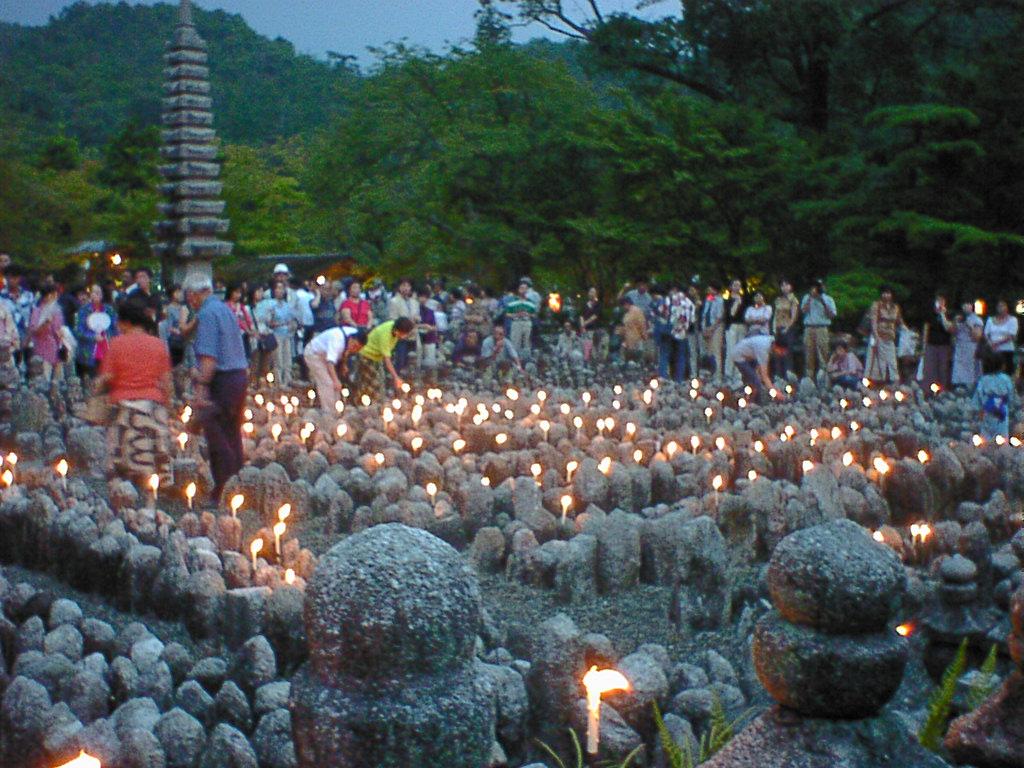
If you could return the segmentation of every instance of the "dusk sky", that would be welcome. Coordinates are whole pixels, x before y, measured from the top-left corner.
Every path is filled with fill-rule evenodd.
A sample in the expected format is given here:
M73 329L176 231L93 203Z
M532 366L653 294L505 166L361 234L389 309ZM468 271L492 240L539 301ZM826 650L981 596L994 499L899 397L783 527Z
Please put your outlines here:
M300 52L323 56L327 50L356 55L362 60L367 60L366 48L405 38L413 44L436 50L443 48L446 42L458 42L471 38L474 28L473 14L478 7L477 0L192 0L195 6L241 14L253 29L269 37L282 37L292 42ZM0 20L32 25L45 24L49 17L72 3L68 0L0 0ZM635 6L635 0L607 0L601 5L604 10L626 10ZM516 40L522 40L543 35L546 30L537 26L516 32ZM670 12L672 4L666 2L661 14ZM569 0L566 7L573 8L573 0Z

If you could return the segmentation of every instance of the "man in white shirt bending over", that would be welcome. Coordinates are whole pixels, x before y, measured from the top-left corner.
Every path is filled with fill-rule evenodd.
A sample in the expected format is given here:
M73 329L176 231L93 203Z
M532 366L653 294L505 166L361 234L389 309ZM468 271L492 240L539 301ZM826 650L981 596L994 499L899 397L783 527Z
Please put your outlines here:
M730 351L729 359L740 373L744 384L753 390L752 399L756 402L763 403L764 397L773 387L770 375L770 364L773 355L785 355L786 348L781 341L770 335L755 335L741 339Z
M347 376L347 360L365 345L367 338L365 330L349 326L328 329L313 337L306 346L303 356L321 408L327 414L336 414L335 406L343 386L338 374L339 367L343 378Z

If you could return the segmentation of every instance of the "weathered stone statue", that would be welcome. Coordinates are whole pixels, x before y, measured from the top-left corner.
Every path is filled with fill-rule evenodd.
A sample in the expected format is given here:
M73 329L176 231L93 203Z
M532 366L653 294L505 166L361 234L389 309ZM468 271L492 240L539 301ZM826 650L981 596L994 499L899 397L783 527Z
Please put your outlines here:
M479 588L456 551L426 531L392 524L375 526L334 546L320 561L306 592L305 619L310 659L292 680L290 705L297 758L301 768L477 768L486 764L493 742L495 716L492 694L473 652L482 617Z
M161 156L167 162L158 169L165 182L159 187L165 201L158 206L164 218L155 224L159 241L154 247L154 253L175 265L175 281L183 282L188 275L195 273L212 278L212 259L231 254L232 244L218 237L228 230L229 220L220 218L226 204L219 199L223 185L218 180L220 168L210 92L207 44L197 33L192 17L190 0L181 0L178 21L173 38L167 45L162 121L163 125Z
M900 685L908 652L907 643L889 624L899 607L906 581L901 562L888 547L875 543L866 530L852 521L841 520L793 532L776 547L769 564L768 583L775 609L757 624L752 652L758 677L778 705L756 719L703 767L710 768L941 768L946 762L922 747L899 719L880 711Z

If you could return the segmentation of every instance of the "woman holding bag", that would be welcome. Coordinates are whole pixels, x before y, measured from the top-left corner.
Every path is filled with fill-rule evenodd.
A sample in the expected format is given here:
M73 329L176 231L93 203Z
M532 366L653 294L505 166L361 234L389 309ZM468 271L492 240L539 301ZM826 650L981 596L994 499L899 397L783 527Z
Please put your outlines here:
M32 311L28 328L35 355L43 361L43 377L48 381L59 380L62 375L62 352L64 348L62 329L64 325L63 314L58 303L59 291L55 284L48 284L43 287L38 304Z

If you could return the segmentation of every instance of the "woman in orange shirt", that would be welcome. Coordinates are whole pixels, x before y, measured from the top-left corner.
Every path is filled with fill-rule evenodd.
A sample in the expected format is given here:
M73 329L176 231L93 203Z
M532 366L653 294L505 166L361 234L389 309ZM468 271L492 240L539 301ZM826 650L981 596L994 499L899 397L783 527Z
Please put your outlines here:
M106 391L113 413L107 436L110 471L134 482L144 489L152 474L160 476L161 485L170 484L170 440L168 410L172 393L171 362L167 346L162 340L145 331L152 323L142 302L129 298L118 307L118 327L120 335L110 340L106 355L102 361L97 386Z

